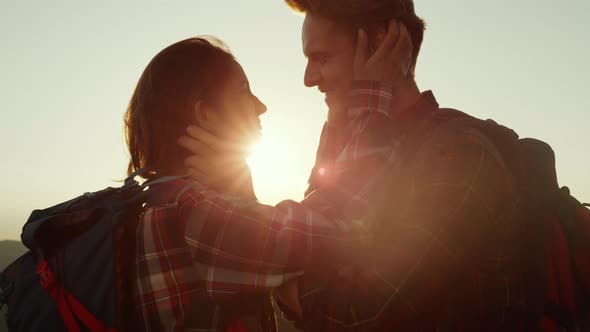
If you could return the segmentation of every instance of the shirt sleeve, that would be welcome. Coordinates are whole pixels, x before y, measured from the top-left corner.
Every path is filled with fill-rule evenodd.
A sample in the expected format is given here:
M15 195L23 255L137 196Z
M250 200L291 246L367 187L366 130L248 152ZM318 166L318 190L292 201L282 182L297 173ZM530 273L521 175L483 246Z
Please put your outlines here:
M271 206L235 199L217 193L195 183L182 195L178 203L180 217L185 223L185 242L194 249L194 259L209 266L207 274L212 281L224 279L218 286L228 290L228 285L235 285L240 291L265 290L281 285L285 273L308 269L321 269L334 262L347 261L358 258L359 251L369 243L371 236L368 216L374 214L373 207L368 200L373 189L380 181L386 165L392 156L395 144L387 133L391 119L391 85L372 81L358 81L353 83L350 106L348 111L349 121L347 128L349 139L335 163L319 170L322 176L330 179L325 185L309 194L301 203L289 200ZM240 280L236 282L236 274L222 276L223 269L243 272ZM212 282L210 287L218 287Z
M319 330L344 330L371 329L384 321L396 323L386 329L404 329L404 322L423 321L424 314L435 312L443 313L444 304L449 295L444 292L451 291L456 295L462 291L450 286L458 280L461 269L473 262L496 262L502 254L484 249L491 234L504 234L498 238L506 241L502 248L510 247L510 234L514 234L514 226L509 217L518 201L512 179L497 149L485 135L460 121L439 127L416 153L405 180L398 178L403 188L402 194L394 195L396 201L388 200L378 216L382 222L378 229L373 247L364 264L356 267L341 268L335 275L306 275L300 282L300 300L304 310L303 324L323 324Z

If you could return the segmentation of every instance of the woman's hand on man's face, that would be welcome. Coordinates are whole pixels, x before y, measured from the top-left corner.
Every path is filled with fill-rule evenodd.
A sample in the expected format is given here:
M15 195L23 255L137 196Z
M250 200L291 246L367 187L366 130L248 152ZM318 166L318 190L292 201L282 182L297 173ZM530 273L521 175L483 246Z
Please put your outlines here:
M382 42L374 53L371 54L367 33L363 29L359 29L354 62L354 80L391 81L394 85L408 76L412 61L412 53L413 49L411 39L405 25L397 20L393 19L389 22L387 32Z

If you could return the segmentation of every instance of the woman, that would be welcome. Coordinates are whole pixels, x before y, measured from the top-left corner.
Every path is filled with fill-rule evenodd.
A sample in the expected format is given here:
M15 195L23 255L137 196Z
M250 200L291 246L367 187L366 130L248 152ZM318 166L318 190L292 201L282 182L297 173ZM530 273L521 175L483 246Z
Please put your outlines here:
M260 133L259 117L267 108L250 90L248 81L241 67L221 41L208 37L186 39L167 47L154 57L143 72L131 99L125 118L125 131L131 159L128 168L129 173L145 168L150 170L144 176L149 182L164 176L186 175L183 163L189 154L176 143L189 124L205 128L223 138L232 147L225 152L229 164L236 165L235 160L244 160L245 144ZM137 242L135 303L146 331L222 330L275 331L274 315L267 289L251 294L240 294L235 290L243 287L238 272L229 268L212 279L208 266L210 259L200 255L197 248L187 245L183 235L186 219L178 216L175 198L189 180L180 179L154 186L143 216L137 229ZM221 192L230 192L248 199L255 199L247 167L229 168L227 174L215 182L215 189ZM217 285L212 288L210 282L218 282L224 276L227 280L227 293L212 292L224 288Z

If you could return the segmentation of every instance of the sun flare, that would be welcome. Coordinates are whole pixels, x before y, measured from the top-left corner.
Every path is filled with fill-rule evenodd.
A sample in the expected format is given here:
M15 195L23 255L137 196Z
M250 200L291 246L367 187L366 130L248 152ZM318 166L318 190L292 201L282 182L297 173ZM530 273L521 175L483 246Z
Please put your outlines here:
M264 174L263 180L266 182L270 181L277 176L282 176L286 175L281 173L277 166L277 163L281 157L281 150L279 144L277 144L275 140L267 136L263 136L255 143L251 146L250 151L251 151L247 161L253 173L260 174Z

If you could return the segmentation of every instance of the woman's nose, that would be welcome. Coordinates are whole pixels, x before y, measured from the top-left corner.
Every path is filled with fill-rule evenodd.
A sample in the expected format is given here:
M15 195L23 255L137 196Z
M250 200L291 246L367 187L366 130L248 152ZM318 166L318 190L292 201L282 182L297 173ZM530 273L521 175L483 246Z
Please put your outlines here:
M255 100L255 104L256 104L255 108L257 115L262 115L262 114L266 113L267 109L266 105L260 101L258 97L254 96Z

